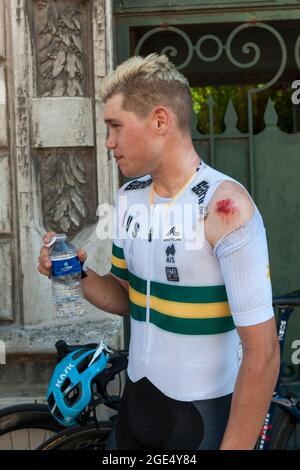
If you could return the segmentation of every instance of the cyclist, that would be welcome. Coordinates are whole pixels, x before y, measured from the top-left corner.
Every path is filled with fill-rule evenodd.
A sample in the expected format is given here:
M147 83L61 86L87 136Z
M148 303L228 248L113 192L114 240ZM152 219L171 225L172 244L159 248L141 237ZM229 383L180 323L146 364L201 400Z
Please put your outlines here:
M109 445L111 449L252 449L262 426L271 399L279 368L279 352L273 310L266 235L261 215L245 188L233 179L211 168L200 159L193 146L190 130L192 99L187 80L164 55L151 54L145 58L135 57L126 61L103 80L101 90L104 106L104 118L108 131L106 146L112 151L123 176L136 179L122 186L118 193L116 235L113 245L111 273L101 276L89 268L82 282L85 298L107 312L122 315L130 315L131 325L128 377L116 423ZM42 246L38 269L42 274L49 275L51 270L49 248ZM243 357L239 368L239 339L242 345ZM52 231L44 236L44 244L48 243L53 235ZM87 254L81 249L77 255L84 262ZM183 215L179 222L177 210Z

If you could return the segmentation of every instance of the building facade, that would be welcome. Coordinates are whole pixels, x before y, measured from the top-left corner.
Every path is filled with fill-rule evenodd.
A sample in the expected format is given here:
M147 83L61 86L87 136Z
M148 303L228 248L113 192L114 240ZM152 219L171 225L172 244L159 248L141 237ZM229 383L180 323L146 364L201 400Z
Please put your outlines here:
M101 338L116 347L123 342L123 324L119 317L106 314L87 304L84 320L64 321L56 318L51 302L50 281L38 273L36 267L43 233L49 229L70 234L73 242L88 252L88 266L103 274L110 268L111 241L97 238L98 206L104 203L113 203L120 180L115 163L105 148L106 129L102 121L102 105L99 98L99 82L113 66L134 54L146 54L154 51L167 53L188 78L193 87L245 86L244 116L236 112L235 105L230 99L226 104L222 130L217 130L215 120L220 104L210 96L207 100L207 128L201 131L195 118L192 129L195 145L206 162L241 181L252 195L263 214L268 230L274 291L278 293L299 288L300 257L299 218L300 196L298 185L300 166L300 114L296 105L291 108L292 121L290 133L282 131L278 123L280 110L271 99L260 102L258 98L265 92L271 97L275 86L292 91L292 83L300 77L300 0L258 0L249 2L237 0L161 0L0 0L0 337L2 348L6 350L5 364L0 365L0 406L30 397L42 397L54 362L54 344L57 339L66 339L70 342L91 342ZM262 128L257 132L253 126L256 102L262 109ZM291 356L293 342L300 335L296 322L288 346ZM299 367L294 367L291 378L299 381ZM246 128L242 130L237 122L245 117Z

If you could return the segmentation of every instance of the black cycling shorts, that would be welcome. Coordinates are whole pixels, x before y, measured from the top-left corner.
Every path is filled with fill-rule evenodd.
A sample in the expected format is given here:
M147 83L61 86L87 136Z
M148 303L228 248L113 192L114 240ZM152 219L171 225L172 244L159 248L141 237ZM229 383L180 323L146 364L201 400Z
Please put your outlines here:
M213 399L190 402L175 400L166 396L145 377L134 384L128 377L124 390L119 411L107 446L107 450L178 450L219 449L229 416L232 394Z

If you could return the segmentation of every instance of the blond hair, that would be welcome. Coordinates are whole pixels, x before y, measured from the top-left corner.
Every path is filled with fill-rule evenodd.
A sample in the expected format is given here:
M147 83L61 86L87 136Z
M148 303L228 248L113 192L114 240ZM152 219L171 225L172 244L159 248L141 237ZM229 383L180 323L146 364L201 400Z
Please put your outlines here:
M192 109L192 99L188 81L176 68L174 64L170 62L167 56L153 53L145 57L135 56L127 60L118 66L116 70L107 75L102 81L100 91L102 101L105 102L114 95L118 94L122 94L123 98L123 108L134 112L141 117L146 117L155 106L167 106L172 110L176 117L180 128L185 131L190 128L190 121Z

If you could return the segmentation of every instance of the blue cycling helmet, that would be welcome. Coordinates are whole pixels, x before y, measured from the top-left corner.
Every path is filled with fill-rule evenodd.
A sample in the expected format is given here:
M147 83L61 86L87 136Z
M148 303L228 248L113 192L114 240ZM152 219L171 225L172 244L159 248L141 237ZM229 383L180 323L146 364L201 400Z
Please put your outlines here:
M101 371L105 369L110 356L103 343L97 348L92 347L89 349L79 346L78 349L70 353L61 360L56 366L49 383L47 394L48 405L51 412L58 422L66 426L72 426L77 424L77 419L90 403L92 398L92 384L93 380Z

